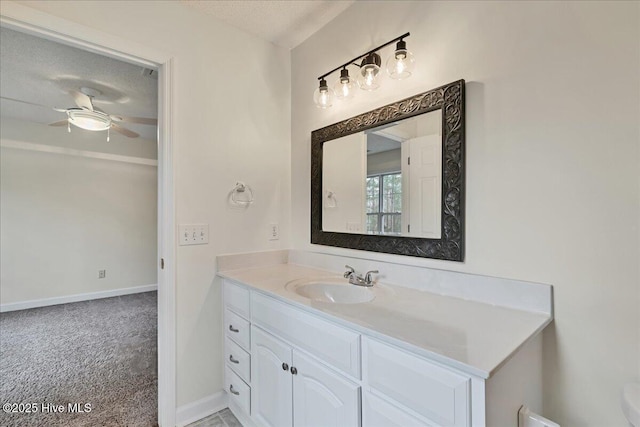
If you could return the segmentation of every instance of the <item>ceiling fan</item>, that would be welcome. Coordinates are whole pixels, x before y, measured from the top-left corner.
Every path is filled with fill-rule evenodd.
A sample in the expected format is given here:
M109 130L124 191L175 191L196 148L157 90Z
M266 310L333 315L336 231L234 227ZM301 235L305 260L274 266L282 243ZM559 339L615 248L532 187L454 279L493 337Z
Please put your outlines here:
M88 87L81 87L79 91L69 91L75 100L76 107L65 108L49 107L39 104L6 97L0 97L7 100L48 108L67 114L67 119L51 123L48 126L67 126L68 132L71 132L71 125L90 131L107 131L107 143L110 139L109 133L111 129L121 134L130 138L136 138L140 135L116 123L117 122L132 123L157 126L157 119L153 118L131 117L109 114L94 106L92 100L96 97L102 94L99 90Z

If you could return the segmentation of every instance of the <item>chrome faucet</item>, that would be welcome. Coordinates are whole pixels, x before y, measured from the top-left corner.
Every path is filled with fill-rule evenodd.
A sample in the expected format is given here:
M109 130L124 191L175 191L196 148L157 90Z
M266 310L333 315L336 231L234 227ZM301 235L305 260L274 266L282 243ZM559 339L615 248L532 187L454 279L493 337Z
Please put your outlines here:
M364 277L359 275L355 272L354 268L348 265L344 265L347 270L342 277L349 279L349 283L354 285L368 287L372 287L373 283L372 274L377 274L380 272L377 270L368 271L364 276Z

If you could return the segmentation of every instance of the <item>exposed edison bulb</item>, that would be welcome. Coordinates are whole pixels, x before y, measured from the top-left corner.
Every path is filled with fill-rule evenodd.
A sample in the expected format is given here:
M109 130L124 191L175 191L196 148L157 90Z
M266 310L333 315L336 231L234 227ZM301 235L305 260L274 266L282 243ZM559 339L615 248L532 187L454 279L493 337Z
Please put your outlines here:
M333 89L329 88L325 79L324 78L320 80L319 86L314 92L313 98L315 103L317 107L324 109L331 107L333 102L334 94Z
M411 76L414 66L415 60L413 54L406 49L406 42L401 40L397 44L394 54L387 60L386 67L387 72L392 79L401 80Z
M361 89L369 91L377 89L380 85L378 81L381 60L379 55L375 53L372 53L365 58L362 63L358 80L358 84Z
M334 88L336 98L343 100L352 98L355 94L355 85L353 79L349 75L348 70L345 68L341 70L341 75L339 80L335 83Z

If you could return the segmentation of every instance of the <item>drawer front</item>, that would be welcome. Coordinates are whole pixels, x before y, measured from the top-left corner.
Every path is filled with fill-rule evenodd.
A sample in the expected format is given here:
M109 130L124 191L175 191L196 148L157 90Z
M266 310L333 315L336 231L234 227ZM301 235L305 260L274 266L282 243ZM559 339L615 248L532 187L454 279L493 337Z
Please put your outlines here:
M225 388L230 400L239 406L246 414L250 414L250 394L251 396L250 388L243 380L230 369L226 366L225 371Z
M384 399L366 391L363 395L363 426L370 427L417 427L434 426L425 421L408 414L406 410L398 407Z
M306 350L336 368L356 378L360 379L360 335L354 332L324 320L283 303L254 292L251 297L251 303L252 321L285 340Z
M470 413L470 378L441 367L422 358L413 355L399 349L368 338L363 338L363 378L366 385L371 389L389 397L404 406L429 420L435 425L461 427L470 425L469 419Z
M239 285L237 285L225 279L224 284L224 302L226 307L246 319L250 319L250 293L248 289Z
M225 312L225 334L246 351L250 351L250 323L230 310L226 309Z
M228 366L247 383L250 383L250 354L245 351L238 345L228 338L225 338L225 360Z

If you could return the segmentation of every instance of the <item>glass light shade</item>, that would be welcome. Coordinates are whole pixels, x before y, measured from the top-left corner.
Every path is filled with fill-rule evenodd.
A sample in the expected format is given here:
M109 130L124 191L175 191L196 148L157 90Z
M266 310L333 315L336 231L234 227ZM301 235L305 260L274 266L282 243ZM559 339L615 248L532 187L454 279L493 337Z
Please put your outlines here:
M335 83L334 88L336 98L341 100L353 98L355 94L355 88L356 86L353 78L350 77L347 70L341 70L341 75L337 82Z
M407 78L411 75L414 68L415 60L413 54L405 48L406 49L397 49L394 54L387 60L386 67L387 72L392 79L400 80Z
M81 109L72 109L67 111L68 119L69 123L80 128L91 131L101 131L108 130L111 126L111 118L107 114L97 111L92 111Z
M372 91L376 89L380 86L378 79L380 68L378 65L373 64L369 64L361 68L361 71L358 77L358 84L361 89L369 91Z
M377 80L379 77L380 73L381 58L377 53L373 52L366 56L363 60L360 66L360 70L357 81L360 88L364 90L371 91L377 89L380 85Z
M331 107L333 103L333 99L335 94L332 88L327 87L325 79L322 79L318 88L314 91L313 100L317 107L324 109Z

